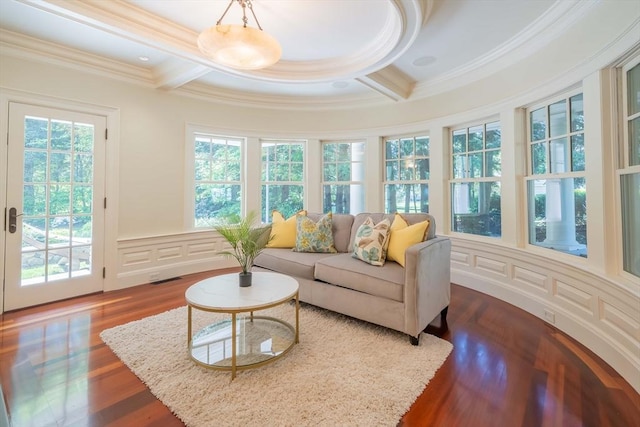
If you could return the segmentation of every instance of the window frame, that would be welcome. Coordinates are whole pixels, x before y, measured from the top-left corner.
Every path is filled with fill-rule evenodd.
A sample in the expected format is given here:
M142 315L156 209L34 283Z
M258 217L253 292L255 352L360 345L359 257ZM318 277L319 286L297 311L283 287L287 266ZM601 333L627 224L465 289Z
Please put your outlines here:
M382 165L382 211L386 213L411 213L419 211L408 211L410 212L396 210L393 212L388 212L387 200L388 200L387 190L389 185L426 185L426 190L427 198L426 202L427 210L423 212L428 214L429 208L429 190L431 182L431 140L429 132L417 132L411 135L393 136L383 137L381 146L382 154ZM418 160L426 160L428 166L427 169L428 178L424 179L414 179L410 180L402 179L389 179L387 165L390 162L398 162L398 175L400 175L400 162L404 160L416 162ZM399 155L396 159L387 159L387 143L391 141L397 140L399 145L401 140L408 140L413 139L413 148L412 155L404 158ZM416 156L416 141L420 139L427 139L427 155ZM422 197L419 203L422 204Z
M640 174L640 164L636 165L630 164L630 134L628 125L631 120L640 117L640 111L632 115L629 114L628 105L628 83L627 72L637 66L640 66L640 54L637 54L618 67L617 77L620 89L618 93L619 97L618 104L620 115L618 121L618 154L617 163L615 169L616 209L618 213L618 223L616 230L618 238L617 249L619 252L617 270L620 276L633 283L640 284L640 277L630 272L626 271L624 267L625 247L624 239L625 235L623 228L624 205L622 195L622 178L628 176L636 174Z
M228 185L232 183L240 186L240 215L245 215L245 173L246 143L246 138L238 136L224 135L211 128L192 125L187 125L186 148L189 155L185 155L185 179L188 189L185 193L185 228L192 231L205 230L209 229L210 225L197 226L195 208L196 188L198 181L196 178L196 155L195 157L196 138L199 136L214 138L229 141L231 140L239 142L240 152L239 166L240 170L240 177L239 181L227 181L211 180L211 183L216 183Z
M307 179L306 179L308 168L307 161L308 141L300 139L261 138L259 141L260 146L259 150L260 166L259 178L260 204L261 220L266 223L271 222L271 212L276 209L286 217L288 217L294 213L287 213L276 207L265 206L263 202L263 187L266 185L283 185L298 186L302 187L302 204L298 210L302 210L305 205L305 201L307 190ZM281 145L288 145L290 148L293 145L300 145L302 148L302 158L300 162L292 162L290 156L287 162L289 165L289 178L291 175L291 165L300 163L302 167L301 177L300 181L295 181L271 180L267 181L263 179L263 172L265 169L265 163L263 157L263 148L268 144L272 144L276 146ZM289 147L289 154L291 150Z
M329 140L325 141L321 141L321 164L320 179L322 203L323 212L357 214L365 211L366 199L366 140ZM349 212L337 212L334 208L328 209L325 205L325 192L327 186L349 186L350 197L353 197L354 186L360 186L361 196L362 197L360 210L353 212L349 206ZM337 159L330 162L326 162L325 147L332 145L343 145L341 144L349 145L349 161L341 161ZM338 180L338 165L350 163L350 177L353 178L354 165L359 165L361 169L361 180ZM330 163L336 165L336 180L330 181L326 181L325 170L325 166ZM354 161L353 153L355 144L360 144L362 149L361 159Z
M572 137L581 134L583 143L583 150L585 150L585 132L586 126L584 122L581 130L571 131L571 99L578 95L582 95L583 108L582 115L584 119L584 90L581 86L577 86L550 97L546 98L526 107L524 118L526 126L525 145L526 172L523 178L523 194L525 202L525 244L528 250L539 251L544 254L552 254L561 257L567 257L568 262L587 262L588 256L588 241L585 245L585 255L575 254L568 251L546 247L539 243L531 243L531 237L535 230L535 223L530 223L530 218L535 215L535 201L532 207L529 202L529 186L532 181L546 181L550 179L583 179L585 190L585 204L587 199L586 191L588 174L586 160L583 170L571 170L573 155L571 147ZM545 118L550 119L550 107L562 101L566 101L566 132L560 135L551 136L551 126L548 119L546 124L545 137L541 140L532 141L532 126L531 113L544 108L546 114ZM564 138L569 149L568 162L568 170L560 172L552 171L551 141ZM545 141L546 147L546 173L534 174L533 168L532 145ZM574 218L577 211L574 206ZM585 230L585 238L587 234Z
M449 141L448 151L449 171L448 189L449 203L449 228L452 234L456 234L481 238L498 239L502 239L502 150L503 146L502 135L502 122L498 116L476 121L460 125L448 127ZM491 235L476 233L460 230L456 230L455 223L455 215L464 215L462 214L457 214L453 207L456 199L454 189L458 184L480 184L482 183L497 183L499 187L500 198L499 227L500 233L496 235ZM487 173L486 155L491 152L498 152L500 157L500 174L489 176ZM487 148L486 144L487 136L487 130L490 125L497 125L497 128L500 132L500 147L495 147ZM482 127L482 148L473 150L469 150L469 140L470 130L478 127ZM472 177L470 171L472 167L469 158L470 154L474 155L481 154L482 160L481 175ZM466 139L466 150L459 152L454 152L454 137L456 132L464 131ZM455 172L456 156L464 155L466 159L465 164L465 170L462 177L456 177ZM479 215L479 213L469 215Z

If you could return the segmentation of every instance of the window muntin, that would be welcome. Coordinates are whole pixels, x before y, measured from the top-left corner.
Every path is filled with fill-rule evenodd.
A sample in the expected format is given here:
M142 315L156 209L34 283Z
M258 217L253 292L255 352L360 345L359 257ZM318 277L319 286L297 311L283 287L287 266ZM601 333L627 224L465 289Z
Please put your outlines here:
M452 162L451 197L451 223L452 231L494 237L501 237L501 131L500 122L492 122L460 129L453 130L451 134Z
M384 186L385 212L389 213L402 212L428 212L429 205L428 192L430 173L429 156L430 144L428 136L419 136L389 139L384 140L384 160L385 164L384 175Z
M545 105L528 111L528 146L529 174L527 178L527 188L529 243L535 245L574 255L587 257L586 186L584 136L584 113L582 92L552 102Z
M287 141L261 140L262 164L261 180L262 184L261 195L261 205L262 209L261 216L263 222L271 222L271 211L277 210L286 218L303 209L304 199L304 161L305 143L301 141Z
M323 142L322 147L322 164L323 212L344 213L356 214L364 211L364 183L365 175L364 164L365 142Z
M194 133L194 140L194 219L194 226L197 228L210 226L214 219L234 215L241 216L242 183L241 176L241 166L243 139L199 133Z
M640 165L640 64L636 64L635 66L626 72L626 116L627 126L628 166Z

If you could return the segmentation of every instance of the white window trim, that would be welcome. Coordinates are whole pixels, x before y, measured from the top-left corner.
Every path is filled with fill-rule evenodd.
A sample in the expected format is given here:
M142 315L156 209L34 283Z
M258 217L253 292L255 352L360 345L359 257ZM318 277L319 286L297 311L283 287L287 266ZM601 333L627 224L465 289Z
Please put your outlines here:
M621 115L618 121L620 129L618 129L619 145L618 143L619 151L618 162L615 168L615 192L617 219L616 223L617 249L618 253L616 270L621 277L628 282L636 285L640 284L640 278L624 270L624 259L622 212L622 195L621 180L622 176L640 173L640 165L629 165L629 139L628 124L631 118L640 117L640 112L631 117L628 113L627 92L627 79L626 75L628 71L640 63L640 53L619 67L619 72L617 76L621 83L621 90L619 94L619 109Z
M420 184L426 184L429 189L429 194L431 194L432 158L433 160L432 147L432 139L429 132L416 132L412 134L408 134L397 136L386 136L381 139L381 149L382 153L381 158L382 175L381 202L382 203L381 212L386 211L386 201L387 197L386 192L387 185L403 185L407 184L411 185ZM419 157L419 159L427 159L429 162L429 178L425 180L388 180L386 168L387 161L386 154L386 143L391 140L413 139L414 141L420 138L427 138L429 141L429 155Z
M448 225L450 234L456 236L463 236L481 240L488 239L492 241L502 240L502 234L496 237L458 231L454 230L453 218L454 214L453 207L453 199L454 201L453 188L454 184L492 182L496 182L500 184L501 201L501 217L502 215L502 173L498 176L468 177L469 173L469 164L467 164L466 177L460 178L454 178L454 173L453 160L454 156L453 147L453 135L455 131L465 130L467 135L467 144L468 140L469 129L476 127L483 126L484 138L486 138L486 130L487 124L498 123L501 131L501 143L499 149L487 149L483 147L481 150L469 151L465 151L464 154L475 153L482 153L483 157L483 169L486 161L485 153L489 151L500 151L502 160L503 146L502 122L500 116L487 118L482 120L469 122L461 125L447 127L449 141L448 148L448 155L447 159L449 171L448 176L449 177L447 189L448 213Z
M325 141L321 141L321 168L320 183L322 203L323 211L326 211L324 204L324 187L327 185L359 185L362 187L363 199L362 211L365 211L366 201L366 151L367 147L366 140L327 140ZM324 154L324 146L331 144L362 144L363 150L363 154L361 160L357 161L354 161L352 156L349 162L353 168L353 164L360 164L363 169L362 174L363 180L359 181L349 180L351 181L325 181L324 172L325 165ZM336 164L343 163L347 163L346 161L342 162L337 162L330 162ZM353 150L351 150L351 154L353 154Z
M581 93L584 95L584 87L578 86L541 100L524 108L524 116L526 132L524 140L525 147L526 175L523 177L521 190L523 195L525 216L523 217L524 225L524 241L525 249L542 256L550 256L551 254L566 263L576 263L582 266L588 265L588 250L589 244L587 241L587 257L578 256L530 243L530 226L529 222L532 206L529 205L528 194L528 188L529 182L537 180L573 178L583 178L587 181L588 173L586 165L584 171L555 172L553 173L549 171L547 173L534 175L532 173L531 148L532 142L530 141L531 133L531 126L530 113L541 108L546 108L550 105L562 100L570 100L570 98ZM566 134L569 139L572 134L569 127ZM585 134L587 125L581 132ZM567 111L570 115L570 104ZM546 136L545 140L550 140ZM585 156L589 155L585 152Z
M261 194L262 196L262 186L266 184L273 185L301 185L303 188L303 209L307 204L308 182L308 165L309 161L308 152L309 145L307 140L301 139L262 138L259 138L259 160L260 158L259 185L258 189L260 201L260 208L259 212L261 213L263 208ZM262 172L264 165L262 158L262 149L264 143L283 144L291 145L294 144L301 144L303 148L303 158L302 162L303 166L303 175L301 181L262 181Z
M185 169L184 180L185 184L184 211L184 229L187 231L208 231L207 227L196 227L194 214L195 210L195 158L193 154L195 149L195 139L196 135L204 135L217 136L227 139L236 139L241 140L241 160L240 181L242 198L241 199L241 213L245 214L245 203L246 197L245 193L246 185L245 172L246 142L246 138L239 136L223 135L214 128L199 125L187 124L185 130Z

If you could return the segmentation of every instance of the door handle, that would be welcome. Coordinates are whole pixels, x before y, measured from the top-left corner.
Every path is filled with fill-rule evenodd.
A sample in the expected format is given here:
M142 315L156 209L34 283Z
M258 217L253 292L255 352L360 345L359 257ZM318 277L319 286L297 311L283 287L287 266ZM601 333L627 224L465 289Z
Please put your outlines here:
M17 229L17 224L16 226L17 218L18 217L24 215L22 214L17 214L17 212L16 208L10 208L9 213L9 232L11 233L15 233Z

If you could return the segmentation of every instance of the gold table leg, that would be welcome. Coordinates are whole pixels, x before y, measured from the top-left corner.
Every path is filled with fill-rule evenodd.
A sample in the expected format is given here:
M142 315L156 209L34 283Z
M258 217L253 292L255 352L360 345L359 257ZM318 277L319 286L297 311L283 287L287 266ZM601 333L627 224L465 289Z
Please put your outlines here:
M299 343L299 294L297 291L295 296L296 314L296 319L295 338L295 344Z
M235 379L236 375L236 350L237 352L236 345L236 313L232 313L232 376L231 380Z
M188 336L187 345L189 352L191 348L192 332L192 309L191 305L188 305L188 332L187 330Z

